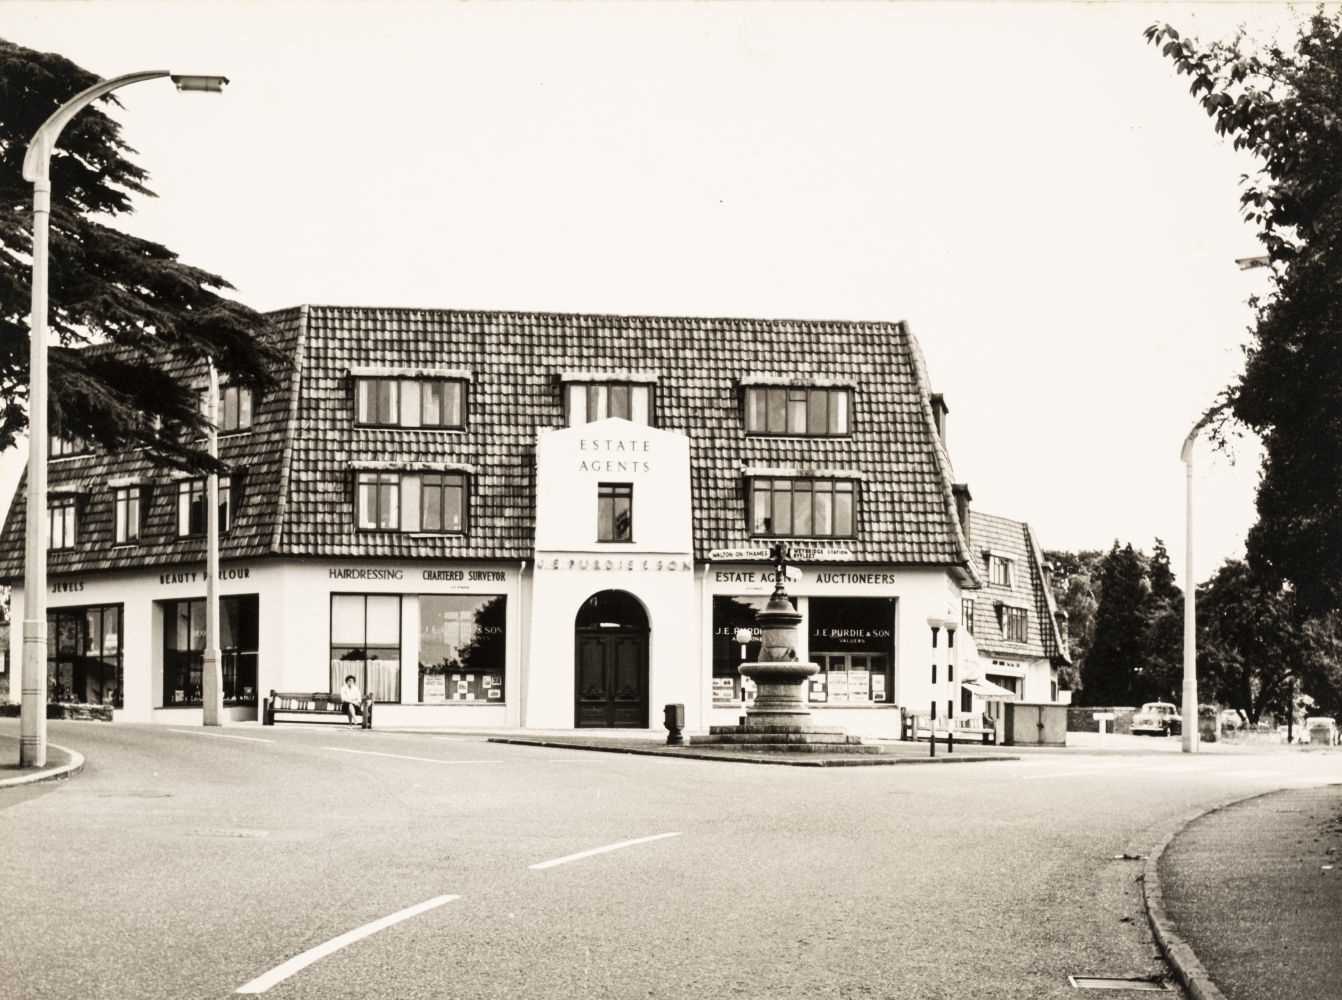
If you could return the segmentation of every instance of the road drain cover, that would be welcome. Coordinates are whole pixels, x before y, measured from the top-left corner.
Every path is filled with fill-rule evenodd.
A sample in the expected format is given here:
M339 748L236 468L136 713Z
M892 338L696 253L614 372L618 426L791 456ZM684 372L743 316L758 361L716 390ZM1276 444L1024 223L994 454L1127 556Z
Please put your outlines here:
M1074 988L1096 990L1160 991L1171 992L1173 988L1167 980L1153 977L1115 977L1069 976L1069 982Z

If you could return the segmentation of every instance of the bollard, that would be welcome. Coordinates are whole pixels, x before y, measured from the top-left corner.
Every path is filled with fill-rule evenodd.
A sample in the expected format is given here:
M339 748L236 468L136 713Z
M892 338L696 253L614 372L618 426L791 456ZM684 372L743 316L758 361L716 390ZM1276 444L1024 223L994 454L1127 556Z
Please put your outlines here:
M667 745L680 746L686 744L683 732L685 724L685 709L683 704L667 704L664 708L664 724L668 732Z

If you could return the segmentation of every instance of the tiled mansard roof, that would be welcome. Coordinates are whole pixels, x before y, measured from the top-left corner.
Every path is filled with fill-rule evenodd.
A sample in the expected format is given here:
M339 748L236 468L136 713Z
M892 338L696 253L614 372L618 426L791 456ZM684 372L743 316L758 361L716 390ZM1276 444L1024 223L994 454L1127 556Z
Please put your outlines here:
M857 562L959 567L971 583L978 569L956 517L949 459L935 431L926 372L918 345L903 323L681 318L306 306L270 314L282 351L296 359L291 373L259 404L252 432L221 437L222 458L245 468L245 500L221 546L224 560L267 556L522 560L532 556L534 515L534 455L537 429L564 426L562 379L580 373L655 374L654 423L687 434L691 443L694 555L750 544L744 469L754 467L861 471L859 537L847 543ZM50 573L57 574L204 560L203 540L175 538L175 490L169 473L149 468L141 456L95 454L50 465L52 486L79 479L88 490L77 548L51 553ZM359 462L452 463L470 468L469 532L460 537L355 531L352 513L352 470ZM352 372L409 369L469 373L467 427L458 431L355 427ZM742 416L743 380L855 385L851 437L824 439L746 437ZM112 549L110 479L138 475L155 484L144 540L137 548ZM22 575L23 484L0 537L0 579Z
M1054 616L1057 609L1044 574L1042 553L1028 524L975 510L970 512L970 543L983 585L981 590L964 596L974 601L974 641L982 654L1032 657L1047 657L1058 662L1071 662ZM996 606L999 602L1005 606L1024 608L1029 611L1028 642L1008 641L1005 636L1005 619L999 616ZM988 554L1009 559L1013 562L1012 585L1007 587L990 582Z

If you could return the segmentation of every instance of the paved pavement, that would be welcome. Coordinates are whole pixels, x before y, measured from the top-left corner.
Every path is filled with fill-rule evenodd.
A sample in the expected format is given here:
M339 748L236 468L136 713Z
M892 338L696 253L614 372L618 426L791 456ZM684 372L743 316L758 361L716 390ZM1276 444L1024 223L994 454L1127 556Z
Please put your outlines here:
M1198 818L1175 837L1160 860L1160 878L1168 917L1226 1000L1334 1000L1342 995L1342 828L1342 783L1327 786L1286 790L1248 799ZM1342 756L1334 751L1327 755L1342 781Z
M782 768L488 743L477 735L367 732L334 726L204 729L51 722L52 740L86 754L85 771L70 781L0 791L0 860L5 917L0 923L0 998L220 999L248 987L277 998L756 997L1054 1000L1075 996L1068 975L1167 976L1146 920L1137 864L1187 812L1278 787L1318 785L1336 774L1337 755L1220 753L1186 759L1155 739L1140 748L1021 753L1020 760L954 767Z

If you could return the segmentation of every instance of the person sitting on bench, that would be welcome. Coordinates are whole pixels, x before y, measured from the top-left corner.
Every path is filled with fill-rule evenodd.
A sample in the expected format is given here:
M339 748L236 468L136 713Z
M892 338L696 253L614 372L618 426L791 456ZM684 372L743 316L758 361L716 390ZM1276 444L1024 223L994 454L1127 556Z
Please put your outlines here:
M362 696L354 675L347 675L344 680L344 684L340 692L340 698L350 725L355 725L355 716L362 713L361 705Z

